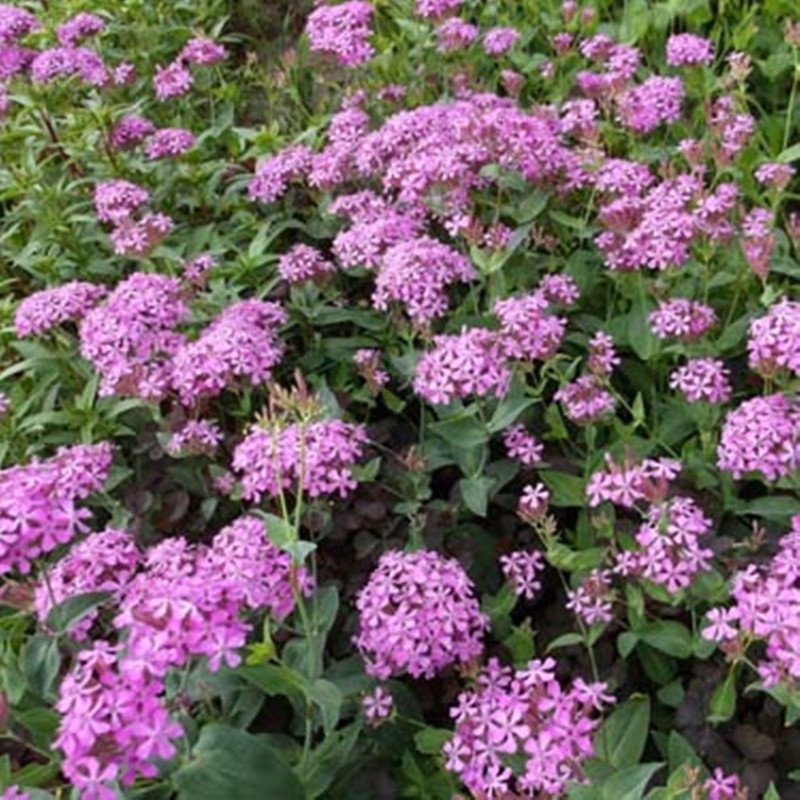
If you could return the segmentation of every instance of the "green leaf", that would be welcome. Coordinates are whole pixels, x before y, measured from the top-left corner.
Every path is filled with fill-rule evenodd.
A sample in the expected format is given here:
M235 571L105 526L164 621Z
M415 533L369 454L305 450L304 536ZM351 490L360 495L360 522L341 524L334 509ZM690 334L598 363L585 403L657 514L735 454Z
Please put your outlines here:
M523 666L530 662L535 653L534 635L528 618L520 625L514 626L510 634L503 640L503 644L508 650L511 655L512 662L516 666Z
M634 649L640 640L638 634L628 631L621 633L617 639L617 648L620 655L623 659L627 658Z
M109 599L111 595L109 592L93 592L74 596L53 607L46 618L46 627L57 633L63 633L88 614Z
M321 710L323 727L326 737L334 730L339 721L343 698L342 693L336 685L324 679L317 679L310 688L310 696L315 705Z
M551 492L551 505L558 507L584 507L586 503L585 486L585 480L579 476L557 471L540 470L539 475Z
M647 741L650 719L650 701L648 697L634 696L616 709L607 719L595 738L595 754L618 769L634 766L639 762Z
M305 792L298 778L279 753L260 738L240 730L219 724L211 724L204 727L190 759L173 774L172 780L178 792L179 800L260 800L269 796L283 800L305 800Z
M702 772L706 772L703 762L694 750L691 744L682 735L675 731L671 731L669 735L667 748L668 752L668 761L670 773L674 772L685 765L698 768Z
M745 504L739 513L752 515L780 522L786 522L794 515L800 512L800 500L794 497L780 496L769 496L756 499Z
M737 699L736 692L736 672L735 668L731 668L724 682L717 686L712 695L710 702L708 720L713 723L719 723L727 721L732 718L735 712Z
M624 769L616 773L604 782L601 791L601 800L641 800L648 783L656 772L664 766L662 762L641 764Z
M605 548L590 548L579 551L573 550L560 542L551 542L545 554L546 559L554 568L569 572L589 570L599 566L605 558L606 552Z
M556 649L571 646L583 644L584 639L581 634L574 632L568 632L557 637L548 644L546 651L548 653Z
M308 696L308 685L303 676L284 666L267 663L263 663L253 666L241 666L237 668L236 673L250 683L260 689L266 694L272 696L281 695L291 698L300 703Z
M60 667L61 660L56 639L45 635L33 635L27 642L23 651L22 661L29 686L38 694L45 698L51 696L52 692Z
M784 163L788 163L800 159L800 143L797 143L784 150L778 155L777 160Z
M660 651L678 658L689 658L693 652L691 632L682 624L676 621L666 620L651 622L634 632L647 644Z
M414 741L418 751L423 754L428 755L440 755L443 747L453 736L453 730L428 727L414 734Z
M326 737L320 745L312 751L306 767L303 771L302 780L309 800L323 796L331 784L336 778L338 773L348 762L362 728L362 720L357 720L344 728L336 731Z
M478 516L485 517L487 511L490 492L495 482L490 478L481 476L474 478L464 478L460 480L459 486L462 497L468 509Z
M780 795L777 790L773 782L771 782L768 787L764 795L763 800L780 800Z

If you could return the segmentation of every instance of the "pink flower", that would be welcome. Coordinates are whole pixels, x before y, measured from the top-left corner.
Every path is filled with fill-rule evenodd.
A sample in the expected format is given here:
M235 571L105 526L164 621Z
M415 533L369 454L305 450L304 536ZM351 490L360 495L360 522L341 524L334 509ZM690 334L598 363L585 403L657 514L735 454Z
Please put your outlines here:
M612 373L615 367L621 363L619 357L617 356L612 337L608 334L599 330L592 338L589 343L590 349L590 355L588 361L588 367L591 372L599 377L609 377Z
M479 36L477 27L456 17L452 17L439 24L435 31L438 43L438 51L445 53L467 48Z
M764 163L757 168L755 172L756 179L763 185L767 187L778 191L782 191L787 187L795 173L794 169L791 165L783 163Z
M179 54L178 60L191 64L200 65L210 65L218 63L226 59L228 55L227 49L222 45L209 38L203 37L196 37L189 40Z
M106 287L84 282L72 281L60 286L33 293L24 299L18 307L15 316L15 329L18 337L23 337L42 334L66 322L80 319L99 303L107 292Z
M653 131L663 123L674 123L680 118L684 91L684 87L680 78L672 77L650 76L639 86L624 91L616 97L617 114L622 125L635 133L644 134Z
M335 265L316 249L305 244L297 244L279 258L278 265L278 273L283 280L290 284L297 284L317 279L336 271Z
M528 433L523 424L515 424L506 429L503 435L503 441L509 457L517 459L525 466L532 466L541 461L544 447L535 437Z
M535 485L526 485L523 490L518 502L517 512L520 517L531 524L542 518L547 510L550 497L550 493L543 483L538 483Z
M187 130L180 128L164 128L155 131L149 140L145 151L148 158L152 160L167 158L172 158L182 155L192 148L195 142L195 135Z
M586 375L564 386L555 393L554 399L563 405L566 416L574 423L580 425L592 424L609 415L614 411L615 401L612 395L601 386L594 375Z
M462 0L416 0L415 5L415 11L420 16L429 18L438 19L443 17L450 12L457 10L460 6Z
M97 87L101 87L109 81L109 73L102 60L95 52L83 47L64 46L47 49L40 52L33 60L31 66L31 76L34 82L43 84L51 82L59 77L68 77L76 74L87 84Z
M93 14L84 12L80 12L71 18L66 22L58 26L56 33L60 43L65 46L71 46L76 44L81 40L88 37L94 36L102 32L105 28L105 23L101 18Z
M192 74L180 60L176 60L165 67L157 67L153 80L153 85L157 99L163 101L187 94L192 86L193 80Z
M0 45L12 44L19 39L34 31L39 30L41 26L37 18L28 10L15 5L7 4L0 4Z
M485 35L483 41L483 46L486 53L492 56L502 56L512 49L512 48L520 38L520 34L516 29L508 27L497 27L488 31Z
M254 176L248 184L248 194L250 199L268 203L274 202L282 196L286 191L290 182L306 177L311 168L312 154L308 148L302 145L294 145L286 148L270 158L259 163Z
M113 149L118 150L126 149L139 144L155 132L155 127L149 120L137 115L126 115L115 124L110 135L110 142Z
M310 497L337 493L343 498L356 488L357 482L352 473L353 466L361 459L368 440L364 426L346 423L340 420L328 420L303 424L295 423L271 430L254 425L234 451L232 465L234 471L242 474L243 498L258 502L264 494L275 498L283 492L305 491Z
M668 38L666 48L666 56L667 64L674 67L683 66L691 66L712 63L714 55L712 43L708 39L687 33L673 34Z
M361 702L365 716L369 725L373 727L377 727L392 714L394 703L392 696L388 690L381 686L377 686L373 691L363 696Z
M769 308L767 314L750 322L748 344L749 366L765 378L775 377L782 369L796 376L800 376L800 303L784 299Z
M460 335L435 335L433 349L424 354L417 365L413 385L415 393L432 403L445 404L457 398L465 398L471 395L483 396L490 395L501 397L508 391L511 375L497 335L486 329L474 328L464 330Z
M686 299L681 298L661 302L658 309L650 314L649 319L651 329L655 335L662 339L674 337L687 342L695 340L703 336L716 322L716 315L713 309L704 304Z
M709 358L696 358L690 360L683 366L673 371L670 376L669 382L670 388L680 390L686 399L693 403L703 401L710 403L724 403L730 400L732 393L730 382L730 373L721 360Z
M483 648L482 637L488 625L486 617L480 612L473 585L457 561L445 558L434 551L421 550L411 553L392 551L384 553L356 600L359 628L354 641L364 660L367 673L383 680L406 673L414 677L431 678L451 664L468 662L479 656Z
M352 67L365 63L373 56L374 50L368 41L371 34L371 22L374 9L370 3L352 0L331 6L325 5L319 6L308 16L306 30L312 51L332 56L343 66Z
M95 188L94 195L95 208L99 219L104 222L110 222L118 224L129 219L138 208L149 201L150 195L148 191L130 182L122 180L111 180L99 183Z
M212 454L223 439L222 431L216 423L210 420L190 420L179 430L172 434L166 448L171 455L188 454Z
M504 577L511 583L516 594L529 600L533 599L541 588L541 583L538 578L545 565L541 552L518 550L500 557L500 562Z

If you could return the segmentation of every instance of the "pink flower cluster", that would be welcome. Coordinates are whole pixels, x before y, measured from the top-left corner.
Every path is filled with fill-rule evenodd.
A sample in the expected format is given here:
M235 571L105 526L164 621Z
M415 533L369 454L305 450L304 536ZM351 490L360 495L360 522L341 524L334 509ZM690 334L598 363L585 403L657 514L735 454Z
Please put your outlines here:
M91 516L90 510L78 506L78 501L101 489L110 468L112 457L111 446L105 443L96 445L78 445L60 448L54 457L46 460L34 460L23 466L14 466L0 471L0 575L15 570L27 574L36 559L64 544L86 529L85 520Z
M794 169L790 164L769 162L762 164L756 169L755 174L756 179L763 185L767 187L778 191L782 191L787 187L795 173Z
M76 75L83 81L91 86L102 87L109 83L110 77L108 69L96 52L85 47L61 46L43 50L34 57L31 63L31 78L35 83L46 84L60 77L68 77Z
M685 66L692 66L711 63L714 57L713 46L709 40L693 34L684 33L671 35L667 41L666 50L666 56L667 64L674 67Z
M679 390L688 402L693 403L704 401L713 404L729 402L732 394L732 388L730 382L730 372L725 366L722 360L710 358L695 358L689 360L685 365L675 370L670 374L669 382L670 388Z
M749 355L749 366L765 378L773 378L784 369L796 377L800 377L800 302L784 299L770 307L766 315L752 320L749 327L748 351Z
M369 43L368 39L372 33L371 23L374 10L372 4L358 0L348 0L340 4L319 6L308 16L306 30L312 51L331 56L341 65L349 67L357 66L366 62L374 55L374 49Z
M254 176L248 184L248 194L251 200L256 200L266 203L271 203L280 198L286 191L290 182L296 181L306 177L311 167L313 153L306 147L302 145L297 145L286 148L275 155L259 163Z
M375 288L372 298L373 305L380 310L387 310L391 302L398 302L403 304L409 317L416 325L421 326L444 314L449 306L445 289L451 284L459 282L466 283L477 277L474 269L466 256L428 236L394 245L385 253L375 280Z
M566 331L566 319L548 313L548 301L545 296L544 291L541 287L536 291L526 295L506 298L495 302L493 310L500 323L499 339L501 348L507 358L527 361L546 360L552 357L558 351Z
M544 569L545 563L542 554L537 551L519 550L500 556L500 563L503 574L506 579L512 586L516 594L529 600L533 599L541 588L539 576Z
M175 327L189 316L189 310L184 300L182 287L177 279L162 275L137 272L118 284L104 303L88 312L79 327L81 355L91 362L101 376L100 395L129 394L156 400L164 396L169 386L172 372L172 358L184 341L184 337L175 331Z
M518 516L530 524L534 524L544 516L547 510L550 499L550 493L543 483L538 483L535 485L527 485L523 487L523 491L518 500L517 511Z
M171 455L192 454L212 454L223 439L223 434L218 425L210 420L188 420L181 429L172 434L167 445L167 450Z
M753 208L743 218L741 227L742 231L741 242L742 250L748 263L752 270L762 281L766 279L769 269L769 264L776 242L774 231L774 214L765 208Z
M195 135L186 129L178 128L165 128L156 130L149 139L145 152L149 159L154 160L179 157L192 148L195 142Z
M483 41L484 51L489 55L497 57L505 54L510 51L519 39L521 35L516 29L508 27L496 27L486 32Z
M367 673L383 680L407 673L413 677L431 678L450 665L469 662L479 656L483 649L482 636L488 625L487 619L480 611L472 583L458 562L427 549L408 553L393 551L384 553L356 600L359 622L359 631L354 641L365 662Z
M795 398L779 393L748 399L726 415L717 452L717 463L719 468L732 474L734 478L742 478L747 472L759 472L769 481L775 481L782 477L794 475L800 465L800 405Z
M528 432L522 424L515 424L508 427L503 434L503 442L509 457L517 460L523 465L529 467L541 461L544 449L544 445Z
M561 403L568 418L577 425L589 425L599 421L613 412L615 405L614 397L602 386L595 374L589 374L581 377L563 386L555 393L554 398L557 402Z
M377 392L384 386L389 383L390 377L388 373L380 367L381 359L381 354L377 349L359 349L354 355L353 360L372 391Z
M734 577L732 593L733 605L729 608L714 608L708 614L709 625L703 631L704 638L724 644L747 636L766 643L766 650L757 668L761 679L768 687L783 682L796 682L800 677L800 579L800 515L792 518L790 532L781 538L776 555L765 565L750 564Z
M295 423L276 429L254 426L234 451L232 465L234 471L242 475L243 495L245 499L258 502L265 493L274 498L287 491L295 494L299 489L311 497L337 493L343 498L358 486L351 469L362 456L368 439L365 427L337 420L303 423Z
M297 244L286 253L281 256L278 262L278 273L283 280L290 284L298 284L306 281L318 279L336 270L335 265L324 256L319 250L304 244Z
M186 94L193 84L194 78L189 66L198 66L213 65L227 58L227 51L225 47L206 37L196 37L189 40L179 54L177 58L165 67L157 67L153 79L153 87L158 100L163 101Z
M135 184L122 180L113 180L100 183L95 187L94 202L98 217L101 221L113 223L114 227L110 236L116 254L132 256L143 256L150 252L173 228L173 222L168 216L158 213L145 213L137 216L137 211L150 200L149 192Z
M0 4L0 45L10 45L30 33L40 29L41 25L35 15L26 9L10 4Z
M450 17L437 26L435 33L437 38L439 51L445 53L464 49L477 39L478 35L477 27L457 17Z
M555 660L549 659L530 661L525 668L517 670L502 666L492 658L478 676L476 688L462 692L455 707L450 712L455 721L455 735L444 747L447 769L455 773L474 796L491 800L508 797L523 798L556 797L564 795L570 782L583 782L582 762L593 755L593 735L600 723L598 712L613 701L603 683L588 684L578 677L566 692L555 677Z
M47 580L40 581L36 588L34 605L39 622L44 625L53 607L75 596L97 592L109 592L109 602L118 603L138 567L139 553L133 538L128 532L116 529L108 528L99 533L92 533L82 541L73 545L67 555L48 571ZM97 610L93 610L69 628L70 635L77 640L85 639L98 615Z
M155 133L155 126L148 120L138 115L124 115L113 127L110 136L111 147L115 150L122 150L134 147Z
M94 36L102 32L105 28L105 24L103 20L96 15L85 12L80 12L58 27L56 32L58 40L63 46L73 46L83 39Z
M672 593L688 588L698 574L709 569L713 552L701 545L701 540L711 532L712 524L692 499L685 497L674 497L664 503L650 507L645 523L640 526L635 536L639 550L618 553L616 571L625 576L636 575L662 586Z
M287 314L278 303L256 300L245 300L231 304L202 332L196 341L184 343L174 351L172 367L172 385L187 406L200 396L212 397L217 395L236 380L245 378L255 384L268 380L284 354L283 345L278 338L278 327L287 321Z
M611 583L612 574L610 570L604 569L595 569L586 575L577 587L566 592L567 598L566 608L570 610L587 625L608 624L613 618L613 602L616 596Z
M462 0L415 0L415 10L417 15L427 18L438 19L443 17L449 13L455 11L460 7Z
M239 618L244 609L268 608L277 619L292 611L296 592L312 588L307 574L293 566L290 555L277 549L266 537L263 523L252 517L241 517L218 533L209 546L192 546L182 539L170 539L154 547L139 558L139 572L114 589L118 610L113 622L125 643L113 646L101 641L79 655L72 670L61 683L57 708L62 717L55 745L64 752L63 772L86 798L110 799L117 795L108 784L114 780L128 786L139 776L151 778L157 775L154 759L170 759L177 752L173 741L183 733L181 726L171 719L165 694L165 677L171 669L182 667L192 658L207 657L210 670L216 671L223 662L236 667L250 626ZM90 567L89 579L110 585L105 568ZM131 544L116 542L123 547L125 570L133 568ZM95 538L83 554L87 556L103 543ZM88 583L70 584L75 591L85 591ZM76 565L71 562L63 571L71 571Z
M481 397L491 395L502 398L508 390L511 377L501 342L495 332L478 328L471 328L454 335L435 335L433 349L425 353L418 363L413 383L414 391L429 402L437 404L447 404L458 398L464 398L474 395Z
M40 291L27 296L20 304L16 310L14 323L17 336L22 337L41 334L66 322L83 318L107 293L106 287L86 282L72 281L57 287Z
M673 337L688 342L701 338L715 323L717 318L713 309L699 302L681 298L677 298L661 302L658 309L649 315L649 320L652 332L661 339Z
M677 477L681 469L680 461L672 459L645 459L640 462L627 460L622 464L617 464L607 452L605 458L605 466L593 473L587 485L586 492L590 507L595 507L607 501L624 508L633 508L641 501L652 503L661 500L666 496L668 484Z

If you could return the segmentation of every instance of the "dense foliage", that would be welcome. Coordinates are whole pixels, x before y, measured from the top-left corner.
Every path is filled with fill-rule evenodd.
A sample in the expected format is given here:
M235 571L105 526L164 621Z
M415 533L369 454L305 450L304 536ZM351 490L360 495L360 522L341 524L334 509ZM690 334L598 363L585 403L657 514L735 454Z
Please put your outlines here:
M281 798L691 798L796 797L800 766L800 200L793 162L800 160L800 26L792 0L650 0L596 3L475 0L357 0L281 10L218 1L32 2L0 5L0 155L0 787L3 798Z

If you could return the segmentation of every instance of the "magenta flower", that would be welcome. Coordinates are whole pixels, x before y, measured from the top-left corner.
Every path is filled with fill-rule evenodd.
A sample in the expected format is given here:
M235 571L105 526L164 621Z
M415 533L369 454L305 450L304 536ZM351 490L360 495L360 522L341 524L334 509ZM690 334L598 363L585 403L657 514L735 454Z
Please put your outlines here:
M767 314L750 322L748 344L749 366L765 378L773 378L783 369L796 376L800 376L800 303L784 299L769 308Z
M597 378L593 375L585 375L564 386L555 393L554 398L557 402L561 403L568 418L577 425L585 425L592 424L611 414L615 406L615 401L612 395L598 383Z
M694 403L702 401L715 404L728 402L732 394L732 388L730 382L730 372L721 360L710 358L696 358L690 360L683 366L673 371L670 376L669 382L670 388L679 390L689 402Z
M153 85L157 99L163 101L176 97L182 96L188 93L193 83L193 75L179 59L164 67L157 67L153 80Z
M620 94L616 100L618 118L622 125L636 133L643 134L651 132L664 123L674 123L680 118L682 103L684 96L684 87L680 78L672 77L651 76L638 86L627 90Z
M223 435L218 425L210 420L188 420L182 428L172 434L167 446L167 450L171 455L190 454L212 454L223 439Z
M33 335L39 335L66 322L81 319L108 293L105 287L85 282L73 281L57 287L36 292L26 297L17 308L14 321L16 333L20 338Z
M136 146L155 132L155 127L149 120L137 115L126 115L115 124L110 135L111 146L116 150L123 150Z
M502 555L499 560L503 574L506 579L512 586L516 594L529 600L533 599L541 588L539 577L545 566L543 556L537 551L518 550L508 554Z
M196 138L192 132L181 128L164 128L155 131L150 138L145 151L148 158L154 160L177 157L185 153L193 147Z
M359 0L348 0L337 5L320 5L308 16L306 30L312 51L331 56L341 65L349 67L357 66L366 62L374 55L374 48L367 42L372 33L371 22L374 9L370 3Z
M435 31L438 43L437 49L441 52L446 53L464 49L477 39L478 33L477 27L457 17L447 19L438 25Z
M488 625L486 617L480 612L472 583L456 560L445 558L434 551L422 550L411 553L392 551L384 553L356 601L359 620L359 629L354 641L364 660L367 673L383 680L408 673L413 677L431 678L452 664L470 662L482 653L482 636Z
M416 0L415 5L415 10L417 14L423 17L435 19L441 18L451 12L455 11L460 7L462 0Z
M522 493L518 501L517 512L522 519L531 524L541 519L547 511L550 498L550 492L542 482L535 485L526 485L523 489Z
M12 44L24 36L42 28L36 16L26 9L10 4L0 4L0 45Z
M520 38L520 34L516 29L508 27L496 27L488 31L484 36L483 43L484 51L489 55L497 57L505 54L510 51Z
M717 318L713 309L701 303L681 298L661 302L658 309L650 314L649 319L652 332L661 339L674 337L687 342L693 341L703 336L716 323Z
M197 65L210 65L218 63L226 59L228 55L227 49L221 44L209 38L203 37L196 37L189 40L181 51L179 55L178 59L186 63Z
M94 192L94 203L98 218L102 221L118 224L131 218L134 212L149 201L150 195L148 191L130 182L122 180L103 181L96 185Z
M364 714L369 725L373 727L377 727L390 716L394 708L394 702L392 696L388 690L381 686L377 686L372 692L368 693L362 697L361 703Z
M318 250L308 245L297 244L279 258L278 265L278 273L283 280L290 284L299 284L306 281L318 279L336 270L335 265L330 261Z
M673 34L668 38L666 48L666 56L667 64L674 67L685 66L692 66L711 63L714 57L713 46L709 40L693 34L685 33L681 34Z
M83 39L94 36L102 32L105 28L105 23L99 16L86 12L80 12L71 18L66 22L58 26L56 33L60 44L67 46L73 46Z
M544 446L520 424L515 424L504 430L503 440L507 453L510 458L516 459L525 466L532 466L542 460Z

